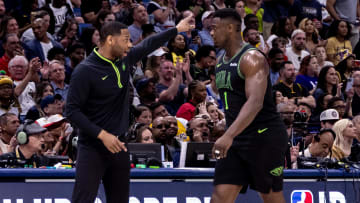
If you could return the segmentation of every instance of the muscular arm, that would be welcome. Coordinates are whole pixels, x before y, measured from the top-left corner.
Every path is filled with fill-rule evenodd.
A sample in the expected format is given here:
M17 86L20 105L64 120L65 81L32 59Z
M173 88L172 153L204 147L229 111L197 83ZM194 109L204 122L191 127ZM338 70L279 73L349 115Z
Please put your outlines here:
M169 88L161 92L159 96L159 101L164 102L168 102L173 100L176 96L180 85L182 81L182 76L181 71L177 70L176 75L176 76L173 81Z
M336 12L335 8L334 7L334 6L336 2L336 0L327 0L326 4L326 8L331 16L336 20L340 20L340 18Z
M255 118L256 116L263 107L263 103L268 81L269 68L265 58L260 52L256 51L250 51L245 55L244 55L240 65L241 71L245 77L245 91L247 99L246 103L242 107L236 119L228 129L225 134L234 137L241 133L245 129L246 129Z

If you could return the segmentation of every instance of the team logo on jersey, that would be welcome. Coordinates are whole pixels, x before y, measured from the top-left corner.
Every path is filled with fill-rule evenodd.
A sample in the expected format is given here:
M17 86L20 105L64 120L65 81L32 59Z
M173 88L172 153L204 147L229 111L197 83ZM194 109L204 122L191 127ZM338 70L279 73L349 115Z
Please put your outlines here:
M230 67L235 66L237 67L239 65L236 63L230 63Z
M313 197L313 195L311 191L309 190L294 190L291 194L291 203L312 203L314 202Z

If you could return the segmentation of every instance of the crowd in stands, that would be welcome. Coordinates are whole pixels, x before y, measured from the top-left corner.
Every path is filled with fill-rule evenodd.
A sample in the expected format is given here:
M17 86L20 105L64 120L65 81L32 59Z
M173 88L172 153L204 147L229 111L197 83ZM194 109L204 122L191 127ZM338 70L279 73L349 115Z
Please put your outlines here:
M34 155L67 155L75 161L77 127L66 119L65 105L72 72L99 44L99 32L104 24L116 20L127 25L134 47L147 37L174 27L183 18L193 14L192 24L197 28L185 33L180 33L131 68L130 115L129 142L146 143L161 143L165 149L165 161L173 161L178 166L181 142L214 142L226 131L225 111L229 111L221 101L217 87L216 64L225 52L215 47L212 37L213 14L217 9L234 8L243 20L241 28L244 43L249 43L266 55L270 66L269 78L273 86L273 99L289 133L289 146L284 166L289 169L298 167L296 161L299 156L312 157L331 157L341 161L344 157L360 162L358 146L360 141L360 45L359 40L360 16L358 0L175 0L0 0L0 154L13 153L18 147L26 159ZM27 131L27 140L16 139L20 131ZM27 124L19 130L21 123Z

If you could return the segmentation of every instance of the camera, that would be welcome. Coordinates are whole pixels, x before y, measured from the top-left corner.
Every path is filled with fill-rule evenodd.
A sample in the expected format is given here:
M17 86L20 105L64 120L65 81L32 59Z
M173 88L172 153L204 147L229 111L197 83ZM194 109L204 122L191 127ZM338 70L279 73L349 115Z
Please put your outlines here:
M298 111L294 113L294 122L301 123L303 123L307 121L308 117L307 113L306 112Z

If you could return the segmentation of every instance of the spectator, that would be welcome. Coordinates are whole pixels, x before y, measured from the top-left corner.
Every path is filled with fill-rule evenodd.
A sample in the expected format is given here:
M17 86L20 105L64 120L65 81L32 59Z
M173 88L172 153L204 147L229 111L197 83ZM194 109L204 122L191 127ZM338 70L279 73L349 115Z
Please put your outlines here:
M94 23L96 20L99 11L108 9L109 11L110 7L108 0L82 0L81 3L81 12L83 16L86 23ZM124 6L120 4L116 7L113 8L119 9L120 6Z
M353 141L353 139L357 137L356 136L355 131L356 129L352 121L348 119L341 119L334 124L333 129L333 130L336 134L336 138L334 144L332 148L332 157L339 161L340 161L344 158L348 157L351 153L351 148Z
M1 21L0 26L0 39L2 39L8 34L16 34L18 37L19 33L19 27L17 21L14 17L10 16L4 16ZM0 55L2 54L1 52Z
M22 111L20 105L17 99L14 95L14 87L13 80L9 77L8 76L0 75L0 116L6 113L12 113L16 115L17 117Z
M0 22L1 24L1 20L4 16L6 12L6 7L5 9L4 1L2 0L0 0Z
M177 119L173 116L167 116L165 117L164 118L164 119L167 123L169 127L166 129L166 133L169 137L173 137L179 140L180 140L180 137L176 137L178 133L179 129L178 128L178 123Z
M289 99L296 98L295 104L301 103L305 103L309 104L312 108L314 108L316 104L314 99L309 93L307 89L301 85L295 82L296 77L295 76L295 70L294 65L290 62L284 62L281 67L280 72L280 79L279 83L272 87L275 91L276 90L280 91L283 95Z
M55 91L55 94L60 94L65 101L66 101L67 96L69 89L69 85L65 83L65 69L64 65L60 62L56 60L52 60L54 61L50 61L49 66L49 78L53 87Z
M95 27L99 30L101 30L101 27L106 23L110 22L115 21L115 15L109 10L102 10L98 13L94 27Z
M277 110L280 114L280 116L284 123L287 127L287 131L289 136L291 135L291 129L293 124L294 118L294 113L296 109L296 105L290 102L283 102L285 103L281 103L277 104Z
M148 126L144 125L137 125L140 126L136 128L135 135L136 138L135 141L137 143L151 144L155 142L154 141L151 129Z
M296 79L295 83L297 83L306 88L310 93L311 94L314 92L317 85L319 69L316 56L314 55L309 55L305 57L304 58L300 65L300 69L298 74L296 77Z
M359 27L355 25L358 16L358 12L359 2L355 0L348 1L334 0L328 0L326 3L326 8L331 16L331 17L335 19L335 23L337 21L343 20L349 23L347 25L351 25L351 29L348 30L350 38L351 44L352 47L356 47L355 46L359 40Z
M164 105L158 102L155 102L150 105L150 109L152 112L152 118L153 120L158 117L165 117L170 115Z
M344 119L348 112L348 109L346 105L344 100L342 98L338 97L333 97L333 98L329 100L328 104L328 108L336 109L339 114L339 119Z
M148 14L145 7L141 5L137 5L130 12L133 19L133 23L128 27L128 29L130 33L130 38L133 44L138 44L136 43L140 42L142 33L142 28L141 30L142 25L147 24L149 20Z
M316 19L320 21L322 20L322 7L320 3L316 0L295 0L293 5L290 7L289 14L293 28L296 29L301 21L305 18L312 19Z
M328 128L332 129L334 124L339 120L339 113L334 109L328 109L324 111L320 114L321 129L322 128Z
M68 48L66 54L70 60L70 61L65 67L65 83L68 84L70 83L71 75L76 66L85 58L85 47L83 44L79 43L76 43L74 44Z
M307 51L310 53L313 53L316 46L320 44L320 43L323 44L319 41L320 39L320 38L318 30L315 28L314 23L311 19L307 18L305 18L300 22L299 27L299 28L305 32L306 36L305 46Z
M351 102L352 108L352 112L354 116L360 115L360 70L358 69L356 69L352 74L353 82L352 89L349 90L352 92L352 104Z
M343 20L335 20L331 25L328 34L328 38L326 48L326 53L330 61L335 65L337 65L340 61L341 56L346 53L350 52L351 54L352 50L352 46L350 40L349 41L351 34L351 27L349 23Z
M190 141L197 142L209 142L210 131L207 120L203 118L203 115L199 114L189 121L189 127L187 131L187 136L191 137L190 138Z
M4 70L8 75L10 74L8 68L8 64L13 57L17 55L23 55L24 49L23 51L23 47L22 47L18 37L16 34L7 34L4 38L2 42L2 45L4 50L4 54L0 59L0 70Z
M135 108L135 110L134 114L136 123L141 123L147 125L145 126L149 126L151 124L152 120L152 113L148 107L144 106L139 106Z
M155 1L150 1L147 7L147 11L150 17L150 19L154 19L149 21L151 22L150 23L155 25L161 30L165 30L175 26L175 20L178 13L177 9L176 8L176 1L172 0L169 0L167 6L163 7L164 1L162 0L153 0Z
M147 78L154 78L154 81L157 82L159 81L159 76L160 64L163 59L165 59L165 56L164 56L167 52L163 49L168 49L164 47L162 47L149 54L146 62L146 66L144 74Z
M47 60L48 51L52 48L55 47L63 47L59 43L53 40L49 39L46 33L44 22L43 18L39 18L34 21L32 25L33 31L34 31L35 39L30 41L26 43L25 49L26 57L30 60L35 57L39 57L42 63Z
M339 83L342 83L342 91L344 92L348 82L350 79L353 69L354 67L355 69L354 62L354 61L356 57L351 53L345 50L344 55L341 56L340 61L335 67L335 70L339 73L340 77L340 79Z
M245 28L258 30L259 28L259 22L258 17L253 14L250 14L246 15L244 20L245 26ZM259 35L260 41L260 43L255 46L266 53L268 49L268 47L264 40L263 36L261 35ZM240 27L239 29L241 29Z
M127 25L130 25L131 23L130 18L131 20L131 9L136 6L136 1L132 0L123 0L116 5L111 7L111 11L115 14L116 21L122 22L123 23ZM110 8L104 8L104 10L110 10Z
M52 2L47 5L42 9L46 10L49 13L50 17L50 24L54 26L50 26L49 31L52 34L57 34L65 22L67 18L73 18L74 14L70 5L64 0L52 0Z
M63 106L64 106L61 95L57 94L53 95L49 95L42 99L40 103L41 108L44 113L45 113L45 117L49 117L53 115L58 114L62 115L63 111Z
M156 89L159 96L159 101L165 104L167 110L171 115L175 115L178 109L184 102L185 96L188 89L182 83L182 70L183 64L179 63L175 68L172 62L168 60L165 60L161 63L159 75L160 79L158 84L156 84ZM174 72L176 76L174 77Z
M319 121L320 115L323 111L327 109L328 103L333 97L331 94L326 93L321 95L320 96L316 101L316 107L313 112L312 116L311 121L317 123Z
M245 29L243 32L243 35L244 41L252 45L252 46L256 46L259 42L260 44L260 34L258 30L253 29L249 28L250 29L246 28ZM262 51L264 51L263 49Z
M54 47L52 48L48 51L48 53L47 60L49 61L56 60L60 61L63 64L67 63L66 62L66 61L65 57L66 53L64 49L59 47ZM43 74L42 76L44 80L46 75L46 74ZM47 67L48 63L44 63L46 67Z
M40 69L41 65L38 58L34 58L34 59L30 61L30 64L24 56L15 56L9 63L9 70L11 74L14 81L15 88L14 93L15 97L17 97L19 102L21 106L22 111L20 115L21 120L23 121L28 111L31 107L35 105L35 101L33 97L36 91L35 82L39 82L38 71Z
M47 32L46 33L49 39L53 40L54 38L48 31L50 24L50 16L48 12L44 10L41 10L37 12L32 19L31 25L36 19L41 18L44 20L44 28ZM30 27L22 34L21 39L20 37L21 42L26 43L36 38L35 37L35 36L32 28Z
M183 63L187 54L185 53L189 51L188 45L183 34L178 34L177 36L169 40L168 44L167 46L170 52L171 56L171 60L173 63L175 67L178 60L181 63ZM189 52L188 54L190 54Z
M246 15L245 10L245 1L243 0L236 0L235 3L235 9L240 16L242 21L241 27L241 31L243 31L245 28L244 19Z
M271 29L271 34L266 41L270 48L272 48L272 41L277 38L282 37L286 42L286 48L292 47L291 46L291 38L292 28L291 23L289 18L285 17L280 17L274 24Z
M294 30L291 36L292 43L291 44L292 46L288 48L286 48L286 55L290 61L294 64L296 74L299 71L300 67L300 63L303 59L305 56L309 55L309 52L305 51L305 42L306 38L305 36L305 32L299 29L295 30Z
M287 43L286 39L282 37L277 37L279 38L275 38L272 42L272 48L277 48L281 50L284 54L284 61L288 61L288 57L285 55L286 51L286 43Z
M265 9L261 8L261 2L260 4L258 0L245 0L245 13L248 14L254 14L258 19L259 24L258 29L258 30L261 34L263 31L263 18L264 10Z
M319 71L324 67L327 66L334 66L332 62L328 61L327 60L327 56L325 48L323 45L319 45L315 47L314 54L316 55L319 67L320 68Z
M57 35L57 39L63 47L66 51L67 49L67 48L71 46L77 41L78 41L77 36L78 29L78 25L75 19L70 18L69 20L68 18L62 26Z
M196 63L190 65L190 73L193 79L196 80L205 81L210 79L209 75L208 74L210 68L214 68L216 64L216 51L214 47L209 45L204 45L199 48L197 52L195 57Z
M322 68L319 74L317 86L315 91L313 95L317 101L321 95L324 94L331 94L332 96L336 96L338 97L342 96L341 93L341 88L338 88L337 76L336 73L335 68L332 66L327 66L323 68Z
M216 124L222 120L224 119L224 115L223 112L220 111L215 103L210 102L206 102L206 110L210 117L210 118L214 124Z
M42 100L46 97L50 95L54 95L54 90L50 83L46 81L42 81L36 85L36 94L34 99L35 99L36 104L32 107L31 107L26 115L26 119L32 120L36 120L43 117L46 117L46 115L43 111L40 104Z
M188 90L188 96L187 98L188 102L187 102L180 106L180 107L176 114L177 117L183 118L189 121L195 116L195 111L199 104L199 110L204 110L200 113L206 113L206 107L205 100L207 95L206 88L203 82L197 80L193 80L189 85Z
M334 140L336 139L336 135L334 131L330 128L325 128L321 130L319 134L314 136L310 145L304 151L304 157L308 157L325 158L330 154L331 154L331 150L333 146ZM300 155L302 154L301 152Z
M18 126L19 128L20 122L16 114L10 113L6 113L0 116L0 130L1 128L0 135L0 154L11 152L14 150L14 146L16 138L15 136Z
M201 45L207 45L214 46L214 43L210 33L212 25L213 15L213 11L205 11L202 16L201 18L202 24L202 30L197 33L199 34L201 41Z
M207 93L207 97L206 101L208 102L212 102L216 104L219 109L223 112L224 112L224 108L219 94L218 90L216 86L215 69L215 67L211 67L213 68L210 68L208 73L210 77L210 84L207 84L206 87Z
M284 61L284 55L283 51L278 48L273 48L269 50L268 56L270 67L270 76L271 84L273 85L277 84L279 77L279 73L281 66L281 65Z
M41 149L44 142L43 133L47 130L41 127L37 124L33 122L29 121L28 123L21 125L18 129L16 133L16 137L18 144L13 152L6 153L0 156L0 160L8 160L15 159L25 161L25 164L31 167L36 168L42 166L47 166L49 161L45 157L36 155Z
M139 77L140 78L135 78L133 83L139 96L140 102L140 104L145 105L151 105L157 99L155 85L156 83L154 79L153 78Z
M84 29L81 35L80 40L85 46L86 52L86 56L89 56L91 52L92 52L94 48L98 46L100 42L100 38L99 31L96 29L92 27L89 27Z
M201 41L201 39L199 35L199 30L195 29L184 32L179 34L182 34L184 37L184 39L189 50L195 52L198 50L199 46L202 46ZM190 25L196 26L196 20L193 12L189 10L185 10L182 14L181 19L185 18L189 16L193 16L192 17L189 22ZM195 53L191 53L194 55L195 55Z
M281 103L286 103L288 102L288 98L283 96L281 92L277 90L273 90L273 96L275 104L277 105Z
M360 139L360 115L358 115L354 117L353 120L352 119L354 125L356 129L355 128L355 133L357 137L358 138L356 138L359 143Z

